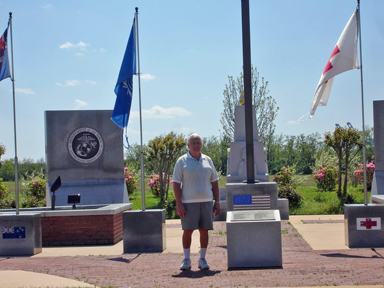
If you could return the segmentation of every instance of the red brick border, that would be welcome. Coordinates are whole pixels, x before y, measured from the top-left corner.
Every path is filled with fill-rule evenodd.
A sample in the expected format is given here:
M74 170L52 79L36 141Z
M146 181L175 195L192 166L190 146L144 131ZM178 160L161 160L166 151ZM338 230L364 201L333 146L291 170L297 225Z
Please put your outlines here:
M42 236L43 246L67 246L90 245L104 245L115 244L123 239L122 212L113 215L71 216L59 216L43 217L41 218L42 230Z

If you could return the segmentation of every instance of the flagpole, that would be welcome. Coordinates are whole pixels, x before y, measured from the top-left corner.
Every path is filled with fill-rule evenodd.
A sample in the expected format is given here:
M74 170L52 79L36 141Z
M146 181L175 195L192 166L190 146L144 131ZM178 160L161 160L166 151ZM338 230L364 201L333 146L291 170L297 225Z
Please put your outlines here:
M141 90L140 71L139 44L138 23L138 6L134 9L136 10L135 17L135 38L137 58L137 67L138 77L139 95L139 99L140 121L140 128L141 150L141 182L142 202L142 211L145 211L145 186L144 181L144 162L143 143L142 122L142 115L141 94Z
M12 76L11 76L13 95L13 104L14 124L14 133L15 153L15 193L16 211L16 215L19 215L19 193L18 172L18 163L17 148L16 117L16 111L15 90L14 70L13 51L13 45L12 24L12 12L10 12L9 15L9 22L11 38L11 50L12 58L11 56L12 68Z
M367 205L367 181L366 160L366 142L365 135L364 104L363 83L363 74L362 53L362 48L361 31L360 10L360 0L357 0L358 6L358 32L359 38L360 60L360 66L361 88L361 92L362 114L362 127L363 149L363 171L364 193L364 205Z

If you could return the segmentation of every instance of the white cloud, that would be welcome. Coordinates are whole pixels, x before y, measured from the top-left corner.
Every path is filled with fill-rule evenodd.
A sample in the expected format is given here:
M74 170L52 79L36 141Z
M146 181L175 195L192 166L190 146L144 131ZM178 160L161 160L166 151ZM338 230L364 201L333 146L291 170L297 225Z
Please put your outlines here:
M151 108L151 109L147 110L143 109L142 111L142 115L144 119L172 119L176 117L191 116L192 114L184 108L180 107L177 107L163 108L157 105L156 105ZM139 116L139 111L133 111L131 117L134 118L138 118Z
M298 121L294 120L290 120L286 123L289 125L298 125L299 124Z
M85 56L85 54L80 52L75 53L75 56L81 56L79 57Z
M98 84L97 83L97 82L89 80L88 80L83 81L87 84L94 85Z
M77 99L75 101L75 110L81 109L80 108L88 105L88 103L84 101Z
M58 86L63 87L74 86L78 86L83 84L96 85L97 83L97 82L90 80L81 81L79 80L66 80L65 83L54 83Z
M67 42L59 46L60 49L80 49L81 51L85 51L87 46L91 45L86 43L85 43L81 41L80 40L78 44L73 44L69 42Z
M41 5L41 8L45 9L49 9L52 8L53 5L50 3L49 3L45 5Z
M140 78L145 81L155 80L153 79L155 79L155 76L147 73L147 74L140 75L142 76Z
M58 86L64 87L71 86L77 86L81 84L81 81L77 80L66 80L64 84L58 83L55 84Z
M16 87L15 92L27 94L35 94L35 93L32 89L28 88L17 88Z

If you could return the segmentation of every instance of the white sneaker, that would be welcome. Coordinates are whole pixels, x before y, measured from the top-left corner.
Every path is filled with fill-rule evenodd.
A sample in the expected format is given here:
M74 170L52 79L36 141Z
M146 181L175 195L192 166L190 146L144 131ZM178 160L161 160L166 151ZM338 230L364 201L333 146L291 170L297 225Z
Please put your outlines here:
M190 270L191 268L191 260L189 259L184 259L181 266L180 265L180 270Z
M210 269L210 266L205 259L201 258L198 261L198 268L202 270L206 270Z

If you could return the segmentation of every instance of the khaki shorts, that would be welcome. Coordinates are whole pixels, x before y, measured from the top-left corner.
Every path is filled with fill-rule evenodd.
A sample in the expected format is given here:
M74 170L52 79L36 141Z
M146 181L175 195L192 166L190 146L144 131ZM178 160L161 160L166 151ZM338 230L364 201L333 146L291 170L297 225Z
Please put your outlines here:
M214 216L213 209L213 200L208 202L190 203L183 203L186 210L186 213L184 217L181 217L182 230L191 230L202 229L213 230L213 220Z

